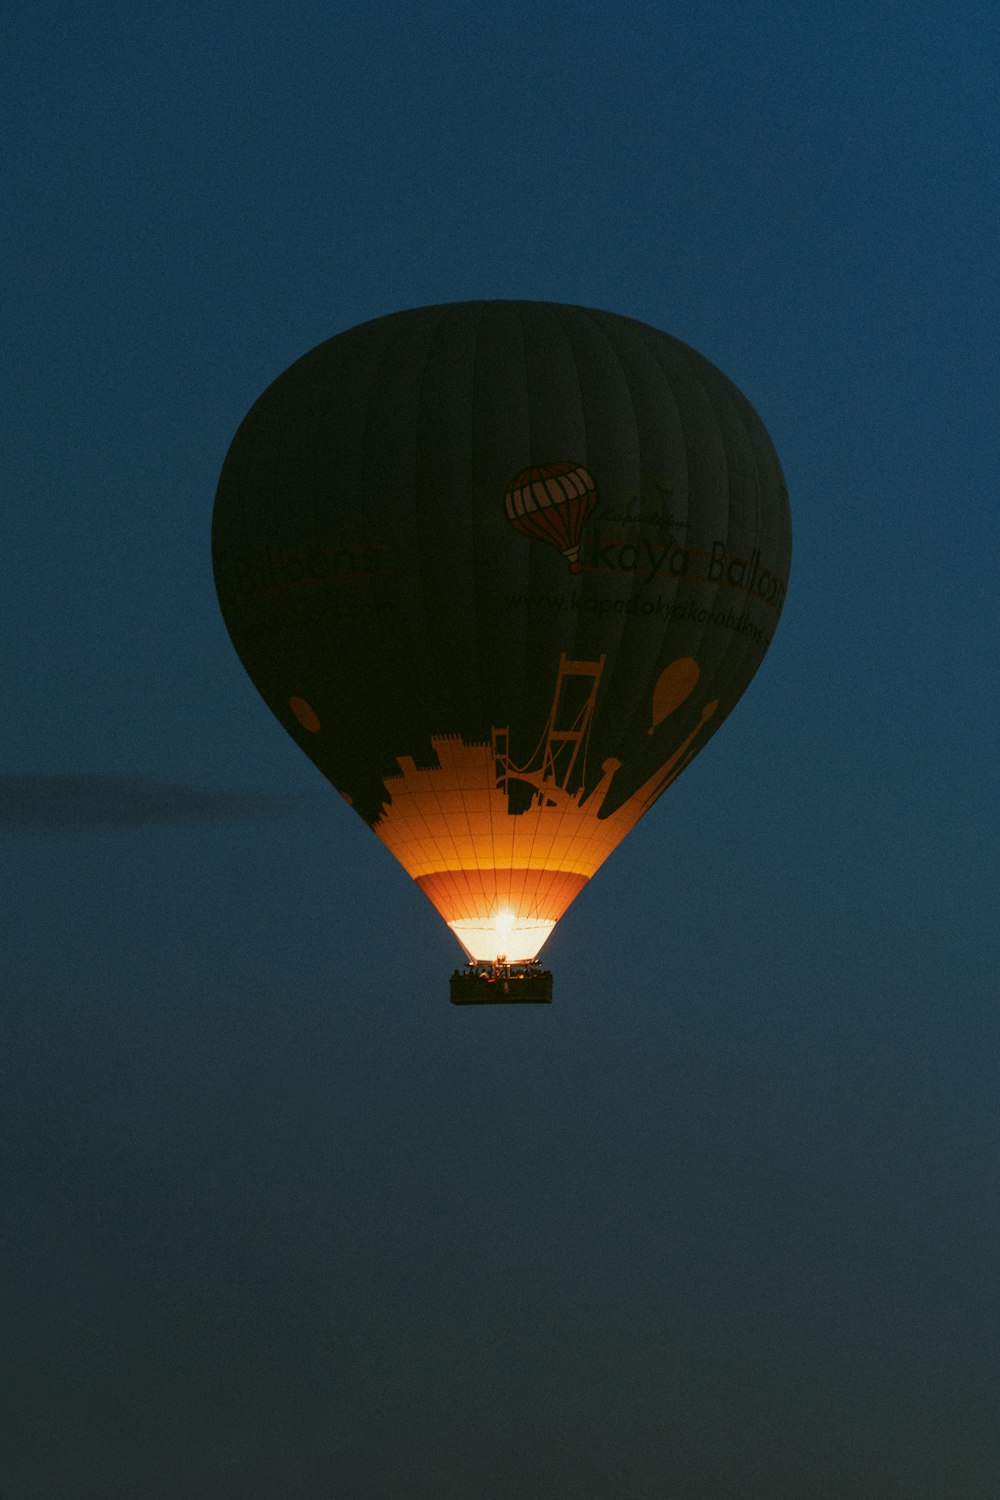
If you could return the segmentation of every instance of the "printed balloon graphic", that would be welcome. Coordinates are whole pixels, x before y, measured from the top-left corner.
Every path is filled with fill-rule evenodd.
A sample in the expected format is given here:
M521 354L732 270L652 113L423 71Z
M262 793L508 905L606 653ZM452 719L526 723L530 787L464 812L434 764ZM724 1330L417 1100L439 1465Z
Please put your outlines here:
M782 610L790 560L790 517L779 460L760 418L732 383L688 345L634 320L587 308L533 302L477 302L413 309L350 329L307 353L260 396L233 439L218 486L213 529L214 573L226 625L243 664L274 715L435 905L473 962L527 963L535 959L559 918L622 839L723 723L762 662Z
M534 536L551 544L567 559L572 574L581 572L580 543L584 524L597 503L593 479L583 467L574 463L560 462L526 469L511 482L505 497L507 514L514 527L528 536Z
M700 671L697 661L687 656L671 662L660 674L654 687L651 710L652 721L646 733L652 735L658 726L688 698L698 683Z

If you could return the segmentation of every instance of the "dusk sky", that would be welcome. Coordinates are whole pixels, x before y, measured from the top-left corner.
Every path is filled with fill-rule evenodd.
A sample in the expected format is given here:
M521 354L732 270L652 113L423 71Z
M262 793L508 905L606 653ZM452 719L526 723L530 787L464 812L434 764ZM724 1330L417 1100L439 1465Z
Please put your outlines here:
M1000 1023L997 1010L998 732L1000 17L995 4L556 3L79 4L9 0L2 25L4 325L0 796L0 1492L4 1500L997 1500L1000 1495ZM729 721L573 904L544 951L556 981L552 1007L452 1008L447 980L462 951L426 899L269 714L233 652L214 592L209 541L214 488L233 433L257 395L302 353L353 324L410 306L478 298L531 298L607 309L667 330L716 363L753 402L779 450L791 497L795 545L786 607L765 663Z

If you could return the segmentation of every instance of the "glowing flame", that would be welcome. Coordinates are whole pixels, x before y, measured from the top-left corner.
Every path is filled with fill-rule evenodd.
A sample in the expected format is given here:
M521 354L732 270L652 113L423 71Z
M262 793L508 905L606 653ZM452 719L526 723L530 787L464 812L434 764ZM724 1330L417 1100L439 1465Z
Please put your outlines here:
M483 919L468 918L451 921L449 925L472 961L490 962L503 953L509 963L529 962L535 958L555 926L555 921L535 918L519 918L509 907L500 907L491 915Z

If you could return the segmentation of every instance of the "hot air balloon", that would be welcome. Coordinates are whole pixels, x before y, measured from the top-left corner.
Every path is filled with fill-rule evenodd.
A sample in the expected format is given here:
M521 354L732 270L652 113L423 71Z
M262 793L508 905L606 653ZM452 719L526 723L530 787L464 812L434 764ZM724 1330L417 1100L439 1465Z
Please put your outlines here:
M519 474L508 487L505 500L508 517L515 528L527 535L540 537L555 546L567 560L571 573L578 574L581 570L579 555L583 526L597 502L592 478L580 465L566 462L528 468Z
M730 380L689 346L638 321L593 309L537 302L472 302L413 309L355 327L314 348L274 382L251 409L232 442L219 482L213 524L213 560L219 600L235 649L269 708L431 900L464 949L468 964L451 981L455 1001L549 999L552 985L537 956L558 920L615 847L723 723L763 659L784 604L791 548L788 500L777 455L760 418Z

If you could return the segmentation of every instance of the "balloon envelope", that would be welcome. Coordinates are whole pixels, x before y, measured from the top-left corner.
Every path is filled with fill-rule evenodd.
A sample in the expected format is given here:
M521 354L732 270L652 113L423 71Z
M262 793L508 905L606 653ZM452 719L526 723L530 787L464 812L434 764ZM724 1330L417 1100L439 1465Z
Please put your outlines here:
M722 723L760 665L782 609L790 559L790 518L779 461L759 417L731 382L689 346L636 321L583 307L531 302L476 302L403 311L344 332L301 358L262 395L238 430L220 477L213 527L214 573L227 628L249 674L277 718L416 881L475 960L531 960L586 881Z

